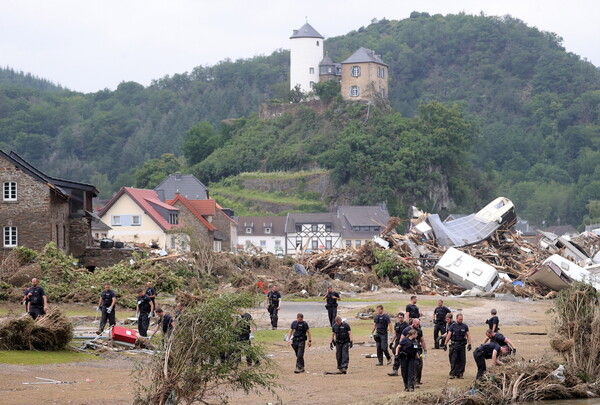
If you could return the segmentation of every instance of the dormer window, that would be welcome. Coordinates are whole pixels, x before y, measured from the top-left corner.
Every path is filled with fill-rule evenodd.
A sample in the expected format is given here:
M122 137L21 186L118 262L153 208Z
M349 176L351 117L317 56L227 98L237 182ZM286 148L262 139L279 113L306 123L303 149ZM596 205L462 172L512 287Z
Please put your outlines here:
M169 213L169 224L175 225L178 224L178 218L179 214L177 213Z
M252 232L252 227L246 227L245 230L246 234L251 234Z
M265 235L266 234L270 234L271 232L271 228L269 227L268 227L264 228Z
M351 75L354 77L359 77L361 73L361 71L360 66L352 66L351 71Z
M6 201L16 201L17 199L17 183L15 182L5 182L3 185L3 200Z

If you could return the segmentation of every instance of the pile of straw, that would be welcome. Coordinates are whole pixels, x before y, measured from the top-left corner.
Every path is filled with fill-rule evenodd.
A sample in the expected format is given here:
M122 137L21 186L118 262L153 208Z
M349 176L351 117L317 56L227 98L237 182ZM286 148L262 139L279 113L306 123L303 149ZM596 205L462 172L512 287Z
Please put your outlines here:
M45 316L37 318L35 321L28 316L17 318L8 318L0 321L0 350L33 350L56 351L64 349L73 338L73 327L68 318L56 307L52 307Z

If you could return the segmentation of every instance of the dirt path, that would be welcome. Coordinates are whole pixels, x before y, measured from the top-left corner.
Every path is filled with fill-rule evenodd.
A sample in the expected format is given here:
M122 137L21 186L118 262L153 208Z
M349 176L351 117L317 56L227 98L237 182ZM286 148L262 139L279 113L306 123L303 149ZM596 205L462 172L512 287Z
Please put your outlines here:
M308 350L305 357L307 373L298 375L293 373L295 359L291 348L280 341L267 347L278 367L278 382L285 388L277 390L283 404L363 404L384 403L387 399L415 395L414 393L402 393L402 378L386 376L392 367L375 367L376 359L366 358L365 354L375 353L374 348L357 345L351 350L350 368L348 375L324 375L325 371L335 371L335 353L329 350L327 339L313 339L314 346ZM7 405L29 403L60 404L130 404L133 396L132 372L134 361L125 359L111 359L92 362L36 366L20 366L2 365L0 369L0 403ZM467 304L463 310L466 323L470 325L475 348L483 340L486 327L484 323L493 307L497 309L501 318L501 332L509 336L516 345L520 357L537 358L549 353L548 336L520 334L531 332L547 332L550 326L550 316L545 312L551 306L551 302L513 302L472 299L464 299ZM423 385L417 392L438 392L446 385L468 389L474 378L476 369L471 353L467 353L467 366L464 380L447 380L449 365L446 352L430 349L424 365ZM290 305L281 314L282 332L288 328L296 313L301 307L311 325L323 326L327 321L326 313L321 303L305 303L301 305ZM231 404L258 404L277 403L277 398L270 394L248 396L233 392ZM351 326L357 309L366 306L363 302L343 303L340 308L341 316L347 316ZM364 298L368 301L379 302L405 300L406 296L376 294ZM73 383L57 385L24 385L23 382L35 382L34 377L49 378ZM424 333L427 344L431 345L433 329L427 317L424 323ZM264 310L256 310L259 325L267 326L269 318L259 314ZM433 307L421 307L424 313L431 314ZM363 335L358 341L364 341L369 338ZM399 308L388 308L392 313ZM422 297L429 300L433 297Z

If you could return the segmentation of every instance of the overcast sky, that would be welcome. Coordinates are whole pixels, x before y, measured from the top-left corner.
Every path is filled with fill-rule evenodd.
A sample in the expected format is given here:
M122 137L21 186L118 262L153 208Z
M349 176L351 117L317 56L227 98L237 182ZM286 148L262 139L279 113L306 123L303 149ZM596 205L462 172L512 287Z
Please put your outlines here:
M0 65L31 73L77 91L92 92L106 88L113 89L122 81L135 81L146 86L153 79L188 71L199 65L212 65L226 58L233 60L263 54L267 55L278 48L289 48L289 36L307 20L325 37L342 35L369 24L372 18L396 20L407 18L412 11L446 14L464 13L500 16L508 14L542 30L557 33L563 40L565 48L600 67L600 23L600 0L391 0L219 0L0 0Z

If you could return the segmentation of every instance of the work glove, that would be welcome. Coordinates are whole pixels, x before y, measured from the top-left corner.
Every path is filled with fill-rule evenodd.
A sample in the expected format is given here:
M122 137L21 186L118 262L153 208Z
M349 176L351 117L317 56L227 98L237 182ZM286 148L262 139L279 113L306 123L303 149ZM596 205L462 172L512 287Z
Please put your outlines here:
M331 341L329 347L330 345L330 350L333 350L335 345L333 341Z
M106 310L107 314L110 314L111 313L113 309L112 307L108 307Z
M470 351L471 351L472 347L472 345L470 344L467 345L467 350Z
M352 348L353 346L353 341L350 341L349 344L349 348Z
M445 351L447 351L447 345L443 344L445 345L441 345L442 349Z
M516 356L516 353L517 351L515 347L513 350L512 348L512 354Z
M370 334L369 339L372 340L373 340L373 334Z
M151 312L150 317L153 318L155 317L155 312Z
M96 309L96 311L101 311L102 309L102 307L101 306L97 306Z
M427 357L427 351L424 351L422 355L423 360L425 360Z

